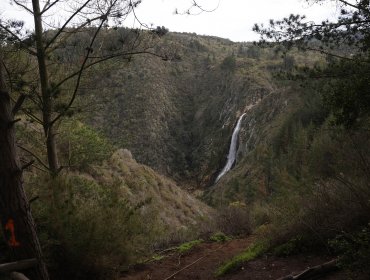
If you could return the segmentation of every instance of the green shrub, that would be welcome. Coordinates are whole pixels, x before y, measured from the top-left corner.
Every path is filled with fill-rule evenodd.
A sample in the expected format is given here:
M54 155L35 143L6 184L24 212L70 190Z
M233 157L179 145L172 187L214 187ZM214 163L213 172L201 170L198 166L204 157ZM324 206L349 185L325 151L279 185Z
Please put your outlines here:
M44 179L39 193L40 199L33 204L33 212L39 226L40 238L45 247L46 255L52 272L56 272L55 279L102 279L115 277L121 266L125 266L143 255L150 253L150 246L158 233L156 223L155 213L147 213L144 217L139 210L151 201L143 201L136 204L131 203L122 195L121 184L102 185L87 176L65 173L63 175L53 179ZM41 178L38 178L40 184Z
M223 60L221 64L221 68L222 70L231 72L235 71L236 67L236 59L234 55L229 55L231 56L228 56Z
M66 165L76 170L86 170L87 167L92 164L99 164L113 153L113 147L105 137L92 128L78 121L72 120L64 122L61 128L61 142L59 146L60 150L60 154L64 165Z
M193 247L202 243L203 242L205 242L201 239L197 239L199 240L195 240L184 243L180 245L179 245L177 249L179 253L183 253L187 252L193 248Z
M234 202L227 206L228 207L223 207L219 209L219 213L216 219L217 228L224 233L228 235L235 236L245 235L251 233L251 228L250 215L249 210L244 203Z
M339 262L339 266L353 270L360 271L370 273L369 262L370 264L370 224L364 228L360 231L352 234L348 233L344 233L338 236L334 239L329 242L330 246L336 253L340 255Z
M210 241L215 242L225 242L231 240L231 238L226 235L222 232L217 232L210 236Z
M310 251L310 247L309 244L311 243L309 239L304 236L300 235L298 235L287 242L280 245L279 245L273 249L273 254L280 257L284 257L301 253L304 253Z
M260 242L256 243L251 246L244 252L236 256L231 260L225 263L220 267L218 268L216 272L216 276L221 276L226 274L240 267L244 263L252 260L260 256L267 251L268 247L266 243Z

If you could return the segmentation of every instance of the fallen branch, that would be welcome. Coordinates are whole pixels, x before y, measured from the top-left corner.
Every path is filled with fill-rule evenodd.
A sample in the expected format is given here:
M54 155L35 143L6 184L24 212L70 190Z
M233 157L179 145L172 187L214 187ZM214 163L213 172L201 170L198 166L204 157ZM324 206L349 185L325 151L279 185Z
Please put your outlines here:
M37 265L38 263L37 259L33 258L34 259L27 259L19 261L8 263L0 264L0 272L9 272L18 270L22 270L26 269L31 268Z
M323 264L312 267L305 270L296 275L289 275L282 277L276 280L308 280L313 278L314 277L332 272L338 269L337 263L336 259L330 261Z
M17 272L13 272L11 273L10 274L10 278L13 280L31 280L24 275L24 274Z

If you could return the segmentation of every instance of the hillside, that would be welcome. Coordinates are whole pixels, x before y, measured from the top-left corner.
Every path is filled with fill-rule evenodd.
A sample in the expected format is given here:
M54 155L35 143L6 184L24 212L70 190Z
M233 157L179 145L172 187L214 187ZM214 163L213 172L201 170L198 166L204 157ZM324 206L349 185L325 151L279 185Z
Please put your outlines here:
M216 248L219 242L231 248L236 257L221 252L211 256L217 259L217 267L212 263L205 272L199 269L202 278L207 273L212 280L215 269L228 273L254 259L258 268L286 257L301 256L298 267L313 253L320 255L310 263L335 258L341 268L361 270L369 258L369 235L370 191L369 182L370 138L366 99L354 102L363 112L352 112L352 100L337 100L337 91L352 92L348 87L352 75L361 92L367 92L368 80L358 73L354 64L345 64L320 52L304 51L294 46L288 49L274 43L265 48L250 43L236 43L221 38L185 33L170 33L157 36L157 32L105 27L88 53L109 57L111 50L128 50L138 40L143 46L137 53L118 56L90 66L84 71L79 70L86 44L97 29L90 27L71 35L48 56L53 105L50 109L54 121L43 123L45 101L38 91L38 79L34 72L36 61L24 52L6 57L6 64L15 66L9 70L18 78L9 81L15 96L25 100L18 119L10 123L16 131L18 149L28 195L49 269L55 279L117 279L134 264L162 260L162 252L180 253L198 243L205 250ZM236 136L236 160L229 172L215 182L216 177L225 164L234 128L239 118L240 132ZM48 141L51 137L57 139L54 144L60 167L53 172L49 166ZM334 69L340 73L343 68L353 70L345 80L325 71ZM174 263L172 259L162 261L164 272L172 272L165 267ZM57 32L50 29L44 36L51 37ZM72 76L65 78L64 70L75 72ZM145 269L133 275L134 279L146 273ZM11 254L7 251L0 258L8 260ZM15 46L9 45L9 53L18 51ZM253 242L244 237L253 233ZM60 78L68 82L55 85ZM268 271L280 276L271 266ZM22 91L31 91L26 99ZM6 247L5 235L0 245ZM242 237L241 242L229 239ZM200 255L190 256L189 262Z
M286 61L273 51L259 48L249 43L234 43L224 39L187 34L169 33L154 48L170 50L176 53L173 60L165 61L150 55L133 57L131 61L123 67L111 63L96 79L100 84L91 86L102 88L98 93L91 95L104 105L92 115L87 116L87 122L102 131L119 146L129 149L138 161L148 165L163 174L169 175L179 183L199 187L212 185L218 170L222 168L227 152L232 130L238 116L252 106L256 105L269 96L271 102L284 102L282 95L291 92L290 85L279 85L271 75L276 72L293 66L285 65ZM267 122L276 117L277 112L283 109L277 103L263 120ZM313 60L297 54L297 65L313 65ZM258 126L263 127L265 123L259 122Z

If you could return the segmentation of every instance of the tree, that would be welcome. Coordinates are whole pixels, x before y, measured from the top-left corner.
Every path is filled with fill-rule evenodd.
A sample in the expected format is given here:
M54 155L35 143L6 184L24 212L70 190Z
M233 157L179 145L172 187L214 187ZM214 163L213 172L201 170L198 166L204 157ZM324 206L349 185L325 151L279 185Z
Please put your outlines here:
M38 266L30 270L29 278L34 279L38 279L45 280L49 279L45 264L43 261L41 249L35 228L35 224L32 217L29 204L23 188L22 177L22 171L27 166L21 167L17 155L15 141L15 132L14 125L16 122L14 116L17 110L17 105L12 106L9 92L8 92L5 80L2 53L0 48L0 160L0 211L1 225L9 247L13 260L20 260L32 258L36 258L38 262Z
M282 44L288 50L294 47L304 51L315 51L330 57L325 68L303 69L307 77L323 80L328 86L322 87L325 104L333 114L336 123L348 127L354 126L360 120L368 116L370 112L370 81L369 77L370 71L370 6L368 0L349 1L343 0L337 0L340 9L340 14L335 22L327 20L319 24L305 21L305 16L293 15L278 21L270 20L270 25L266 28L262 25L255 25L253 29L261 35L260 45ZM329 0L320 0L314 2L323 2Z
M37 59L38 71L36 77L26 83L33 84L33 91L26 94L29 100L37 110L37 112L26 111L25 113L42 126L44 131L48 163L42 165L47 167L52 175L57 175L62 168L57 154L56 127L62 118L71 112L87 70L110 59L119 57L128 60L135 54L152 54L167 59L165 55L156 54L150 50L153 38L164 35L168 31L164 28L158 28L151 31L131 30L127 36L120 41L120 47L114 47L108 52L102 46L110 42L105 42L101 30L111 31L117 29L108 27L113 23L115 27L120 25L129 14L135 14L135 8L140 4L140 0L102 0L69 1L68 5L62 0L46 1L34 0L30 1L12 0L15 4L21 7L32 15L34 20L34 34L22 33L22 23L18 21L0 21L0 28L6 33L10 41L20 49ZM61 25L51 30L45 30L43 26L49 15L62 9L66 11L60 16L67 17ZM76 34L84 39L81 44L75 44L72 48L71 62L61 61L58 53L66 46L71 47L71 40ZM30 78L24 75L24 79Z

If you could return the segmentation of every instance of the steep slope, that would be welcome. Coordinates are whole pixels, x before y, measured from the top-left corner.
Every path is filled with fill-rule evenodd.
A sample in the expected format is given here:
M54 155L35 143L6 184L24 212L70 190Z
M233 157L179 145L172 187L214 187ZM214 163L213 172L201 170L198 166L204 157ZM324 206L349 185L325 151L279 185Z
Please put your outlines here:
M157 224L164 227L165 236L188 228L197 227L211 219L213 212L211 208L193 197L188 193L177 186L173 181L158 174L149 167L137 163L128 150L120 150L115 152L108 161L105 162L102 167L97 167L93 178L104 185L109 185L120 184L120 195L129 201L134 205L144 201L149 201L148 205L141 209L143 217L147 213L156 213Z
M186 184L205 186L212 184L218 171L224 163L233 126L238 116L249 108L276 90L270 72L265 69L263 63L259 62L260 57L275 59L274 54L257 48L250 44L241 44L218 38L174 33L165 36L157 47L177 53L171 61L164 61L152 56L137 56L128 64L113 65L99 80L99 86L105 89L99 93L92 95L100 100L104 95L104 105L87 118L88 122L100 129L119 146L130 150L138 161L148 165L163 174L169 175L177 181Z

